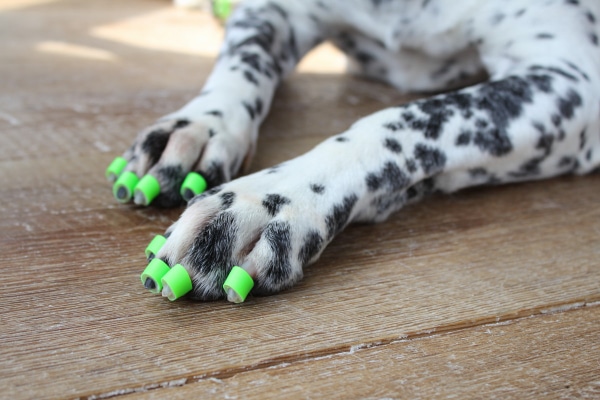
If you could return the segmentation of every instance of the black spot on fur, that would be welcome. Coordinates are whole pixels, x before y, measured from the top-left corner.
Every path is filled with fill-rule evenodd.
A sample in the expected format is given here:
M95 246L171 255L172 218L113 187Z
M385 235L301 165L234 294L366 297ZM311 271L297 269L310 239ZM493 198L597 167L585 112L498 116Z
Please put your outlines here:
M268 194L261 204L265 207L270 215L274 216L278 214L283 206L291 203L290 199L280 195L276 194Z
M417 171L417 165L414 159L409 159L407 160L406 161L406 170L407 168L408 172L413 173Z
M255 86L259 86L259 83L255 76L249 71L245 70L247 71L244 71L244 76L247 81L255 85Z
M313 192L317 194L323 194L325 190L325 186L318 184L311 184L310 187Z
M348 138L343 136L340 136L335 139L338 142L348 142L349 140Z
M353 209L359 198L355 195L349 195L343 199L342 203L335 205L330 213L326 218L327 234L329 240L339 233L345 227L348 222Z
M293 282L290 281L292 270L290 260L290 255L292 247L291 238L291 228L289 223L281 221L273 221L267 225L262 235L262 237L268 244L273 255L265 267L264 271L257 284L256 293L266 294L289 287Z
M560 97L557 101L558 108L561 115L568 120L573 118L576 109L582 105L582 99L580 95L576 92L574 90L570 89L567 93L565 98Z
M548 33L540 33L536 35L537 40L538 39L553 39L556 37L552 34Z
M236 197L235 193L231 192L225 192L220 195L220 196L222 203L222 210L226 210L231 207L234 202Z
M410 179L408 175L398 167L396 163L390 161L385 164L381 171L377 173L371 173L367 175L366 180L367 187L372 193L381 189L385 189L388 191L397 191L405 189L410 183Z
M574 82L578 82L579 80L577 77L565 71L564 69L552 66L543 66L535 65L529 68L532 72L538 72L542 71L547 73L551 73L555 75L558 75L567 79ZM540 77L535 75L528 75L528 79L532 81L533 83L537 83ZM547 77L544 79L548 79ZM550 91L545 91L548 92Z
M588 20L591 24L595 24L596 23L596 19L595 15L591 12L587 10L585 14Z
M174 128L177 129L185 127L189 125L190 123L190 121L186 119L181 119L177 120L175 125Z
M579 150L582 151L585 147L587 143L587 132L585 128L580 134L580 139Z
M553 93L553 80L551 76L547 75L533 74L529 74L531 75L527 75L527 80L533 84L536 89L542 92L547 93Z
M402 147L400 143L396 140L391 138L386 138L384 142L384 146L389 150L394 153L401 153L402 151Z
M223 113L221 111L217 110L212 110L207 112L204 114L211 115L218 117L222 117L223 115Z
M395 132L399 130L404 129L405 125L401 122L392 122L384 124L384 128L388 129Z
M486 177L489 175L488 171L484 168L473 168L475 169L470 169L468 172L471 177L474 178L479 178Z
M444 153L439 150L425 145L420 144L415 147L415 151L414 156L419 162L421 167L428 176L438 173L442 171L446 163L446 157Z
M226 178L224 166L221 162L213 161L210 165L207 170L199 172L205 179L209 187L217 186L225 182Z
M148 134L148 135L142 144L142 151L146 153L148 156L150 164L156 164L160 158L169 140L172 131L168 131L161 129L157 129Z
M161 183L161 193L153 200L152 205L161 208L168 208L182 205L184 201L179 192L179 188L183 182L185 175L180 165L175 166L168 166L160 168L157 172L158 179Z
M228 212L221 212L211 222L200 231L194 240L186 256L187 267L199 272L204 276L204 282L209 283L215 283L211 288L204 285L199 285L195 288L194 297L207 300L219 298L223 296L220 286L224 281L232 262L231 258L237 232L237 227L233 214Z
M298 255L298 259L302 266L307 264L312 259L316 256L321 249L323 245L324 240L318 231L311 231L305 236L303 245Z
M554 126L557 127L561 126L562 122L562 119L560 115L556 114L552 114L551 119Z
M500 81L490 82L481 86L478 93L478 97L476 101L476 107L480 110L486 112L492 123L490 129L478 131L475 135L474 142L481 150L486 151L495 156L502 156L510 152L513 147L507 132L509 124L515 119L522 115L525 104L530 104L533 100L533 93L530 82L521 77L513 76Z
M589 82L590 80L590 78L588 74L581 70L578 66L567 60L562 60L565 64L578 73L587 81Z
M246 102L244 102L242 103L247 112L251 120L254 120L255 118L255 112L252 106Z
M455 144L458 146L465 146L471 144L472 132L468 131L463 131L457 136Z
M591 33L590 36L590 40L594 46L598 46L599 42L598 37L595 33Z
M442 98L432 98L417 103L421 111L429 117L425 119L416 119L411 124L411 128L423 131L425 137L432 139L438 139L445 125L454 114L454 106Z

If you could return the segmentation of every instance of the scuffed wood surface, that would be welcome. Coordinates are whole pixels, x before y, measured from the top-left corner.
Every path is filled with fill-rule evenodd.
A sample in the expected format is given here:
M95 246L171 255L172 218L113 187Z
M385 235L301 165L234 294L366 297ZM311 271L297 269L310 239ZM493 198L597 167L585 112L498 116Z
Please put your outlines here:
M245 304L169 302L145 292L138 279L144 264L143 249L149 240L176 219L181 210L143 209L116 204L102 175L107 164L129 144L139 129L192 97L210 70L220 28L207 16L173 10L164 1L132 0L110 8L101 0L0 2L0 171L0 249L3 255L0 306L0 385L3 397L14 399L115 396L158 386L144 395L160 396L170 383L206 390L200 380L215 377L231 384L249 374L270 374L269 367L290 363L316 379L329 368L319 357L336 357L352 348L378 346L346 367L349 374L333 374L328 386L341 395L353 393L351 377L369 370L395 346L409 346L398 342L443 333L470 341L482 341L481 325L576 307L580 311L519 321L509 331L516 343L527 343L528 331L552 338L557 329L579 344L555 342L555 351L573 358L573 362L539 364L541 376L582 374L577 360L599 360L596 308L584 305L600 302L600 235L599 176L566 177L550 181L475 190L430 199L401 211L384 224L353 226L336 239L298 287L273 297L251 298ZM338 75L335 70L317 71L323 60L338 60L333 50L324 48L281 88L262 133L254 171L305 152L328 135L342 131L358 117L410 99L380 85ZM456 352L458 365L493 365L500 355L506 364L537 356L540 346L524 347L518 354L488 340L486 352ZM417 373L403 378L408 388L434 394L437 382ZM482 386L465 370L458 377L468 382L448 394L477 396ZM198 49L179 43L169 52L164 41L203 34ZM426 350L444 357L446 342L435 336ZM432 368L426 353L413 352L411 362ZM590 362L585 375L600 375L599 363ZM156 46L151 33L157 28L161 41ZM515 384L514 395L531 393ZM277 387L277 382L265 382L264 391Z
M592 399L600 397L600 380L598 374L600 306L565 313L532 317L441 334L428 335L367 348L356 347L344 352L248 371L241 371L232 376L203 378L183 385L157 390L152 390L124 396L128 400L140 398L158 399L221 398L398 398L422 399L445 398L511 398L518 399L583 398Z

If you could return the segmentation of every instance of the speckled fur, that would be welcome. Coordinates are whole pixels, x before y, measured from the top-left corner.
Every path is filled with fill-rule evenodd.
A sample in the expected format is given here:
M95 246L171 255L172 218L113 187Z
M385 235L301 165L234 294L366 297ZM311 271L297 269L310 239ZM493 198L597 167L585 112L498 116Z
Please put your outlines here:
M213 189L193 199L179 221L168 230L169 239L158 255L169 264L182 263L193 276L195 298L205 300L223 298L221 285L232 265L242 265L256 273L256 293L275 293L301 280L303 267L317 260L326 245L349 224L356 221L384 221L391 213L433 191L451 192L469 186L549 178L562 174L590 172L600 166L600 3L596 0L333 0L247 0L228 22L226 37L219 58L199 97L142 132L125 156L130 162L128 168L141 175L148 172L159 179L164 189L155 204L171 207L182 202L176 191L188 170L200 171ZM384 81L403 91L440 91L457 85L485 69L490 77L487 82L377 112L362 119L305 154L276 167L231 181L253 157L260 124L270 107L276 87L310 49L325 40L331 40L351 57L353 73Z

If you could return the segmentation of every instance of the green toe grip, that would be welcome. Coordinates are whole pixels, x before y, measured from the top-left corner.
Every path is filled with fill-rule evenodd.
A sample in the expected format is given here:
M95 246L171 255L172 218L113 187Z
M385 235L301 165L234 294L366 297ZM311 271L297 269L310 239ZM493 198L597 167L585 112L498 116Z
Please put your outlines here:
M128 161L122 157L116 157L111 163L106 170L105 174L107 179L113 182L116 181L126 166Z
M165 275L163 276L161 281L163 288L163 296L167 296L169 300L173 301L183 296L192 290L192 282L188 273L181 264L177 264Z
M156 197L160 192L160 185L158 181L154 176L150 175L145 175L137 184L134 189L135 193L134 194L135 199L138 204L146 206L150 204Z
M148 245L145 250L145 254L147 258L149 258L156 255L166 242L167 239L164 236L160 235L156 235L153 239Z
M252 278L242 267L234 266L228 276L224 284L223 283L223 288L231 301L238 303L244 302L247 296L254 286L254 282ZM233 290L237 296L236 300L231 300L229 296L229 289Z
M141 279L142 283L150 292L155 293L160 293L163 288L162 279L170 270L167 264L163 261L159 259L153 259L148 265L145 269L141 275Z
M139 183L139 179L136 174L130 171L125 171L127 172L122 173L115 183L113 187L113 194L117 201L122 203L126 203L130 201L132 197L135 186Z
M195 172L190 172L186 177L182 185L181 186L180 193L184 200L188 201L192 198L198 194L202 193L207 187L207 183L205 179L199 174Z
M213 13L218 19L225 20L228 18L232 11L232 0L214 0L213 5Z

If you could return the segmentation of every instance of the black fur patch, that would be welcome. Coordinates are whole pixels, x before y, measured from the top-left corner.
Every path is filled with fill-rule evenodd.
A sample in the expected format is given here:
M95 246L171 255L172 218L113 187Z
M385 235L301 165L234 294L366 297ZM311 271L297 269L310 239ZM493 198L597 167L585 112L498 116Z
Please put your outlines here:
M327 226L327 230L328 240L332 238L337 234L345 227L348 222L354 206L358 200L358 197L355 195L349 195L343 199L342 203L334 206L332 210L325 220Z
M177 120L175 125L174 128L177 129L185 127L189 125L190 123L190 121L186 119L181 119Z
M532 103L533 99L533 93L531 85L528 81L521 77L513 76L500 81L490 82L480 87L476 103L476 107L480 110L486 112L491 120L492 124L490 129L478 131L475 135L474 142L480 149L489 153L495 156L502 156L512 151L513 147L507 132L509 124L515 119L521 116L524 109L524 105Z
M428 176L436 174L440 172L444 169L446 162L446 157L444 153L439 150L425 145L420 144L415 147L415 151L414 156L419 162L421 167Z
M458 146L465 146L471 144L472 132L468 131L462 131L457 138L455 144Z
M377 173L371 173L366 176L366 183L369 191L374 192L384 188L388 191L397 191L405 189L410 183L410 177L405 172L400 169L396 163L389 161L391 162L386 162L382 170Z
M195 297L207 300L219 298L223 296L220 286L224 281L228 270L231 268L231 258L237 232L237 228L234 216L228 212L222 212L216 216L213 220L198 233L191 246L186 257L187 267L200 272L200 273L205 276L204 281L213 283L213 287L203 288L196 288ZM203 290L203 292L198 292L198 290Z
M169 140L172 131L168 131L161 129L157 129L148 134L141 147L143 152L147 154L151 165L156 164L160 158Z
M396 140L392 138L386 138L384 142L384 145L386 148L394 153L401 153L402 151L402 147L400 143Z
M266 293L283 289L293 283L289 281L292 273L290 261L290 255L292 247L291 238L291 228L289 223L281 221L275 221L268 224L261 237L268 243L273 255L265 267L263 280L268 282L259 282L259 287L257 288L260 293Z
M204 171L200 171L200 173L205 179L209 187L217 186L225 182L225 173L224 166L221 162L213 161L210 165L208 169Z
M318 184L311 184L310 187L313 192L317 194L323 194L325 190L325 186Z
M231 207L234 202L236 197L235 193L231 192L225 192L220 195L220 196L222 203L222 210L226 210Z
M304 239L304 242L300 251L298 255L298 259L302 266L306 265L321 249L323 245L324 241L322 237L318 231L310 231Z
M204 114L211 115L218 117L222 117L223 115L222 111L216 110L212 110L207 112Z
M561 115L565 118L569 120L574 117L575 110L583 104L581 96L572 89L567 92L566 98L562 98L562 97L557 100L558 109Z
M179 192L179 188L183 182L185 175L180 165L176 166L168 166L160 168L157 172L158 178L161 183L161 192L153 201L151 205L162 208L167 208L179 206L185 203Z
M270 215L274 216L278 214L283 206L291 203L290 199L280 195L276 194L268 194L261 204L265 207Z
M247 81L255 85L255 86L259 86L259 83L255 76L249 71L245 70L247 71L244 71L244 76Z

